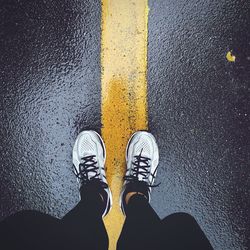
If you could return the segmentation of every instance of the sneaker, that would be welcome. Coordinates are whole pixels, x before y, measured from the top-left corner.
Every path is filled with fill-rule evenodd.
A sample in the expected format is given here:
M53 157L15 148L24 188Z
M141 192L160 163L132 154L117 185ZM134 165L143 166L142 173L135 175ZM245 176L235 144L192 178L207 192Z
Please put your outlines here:
M101 195L103 199L105 206L103 213L103 217L110 211L112 204L112 196L106 178L105 168L104 168L106 157L106 151L104 143L100 135L94 131L83 131L78 135L73 148L73 160L74 172L80 185L80 191L85 189L87 187L95 187Z
M124 178L124 183L122 191L120 197L120 203L121 209L124 215L126 215L126 207L125 198L128 192L138 192L143 194L150 203L150 198L151 188L159 185L153 185L155 180L157 170L159 161L159 152L158 147L156 141L154 137L151 133L144 131L140 131L133 134L128 143L126 151L126 161L127 167L126 174Z

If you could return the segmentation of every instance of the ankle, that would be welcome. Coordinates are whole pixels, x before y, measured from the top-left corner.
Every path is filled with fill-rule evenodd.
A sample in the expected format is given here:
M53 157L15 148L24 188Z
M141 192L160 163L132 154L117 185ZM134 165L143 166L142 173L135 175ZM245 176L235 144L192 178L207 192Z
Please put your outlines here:
M138 195L143 196L146 200L147 198L143 193L139 192L130 192L126 194L125 199L125 203L128 204L131 198L135 196L135 195L138 196Z

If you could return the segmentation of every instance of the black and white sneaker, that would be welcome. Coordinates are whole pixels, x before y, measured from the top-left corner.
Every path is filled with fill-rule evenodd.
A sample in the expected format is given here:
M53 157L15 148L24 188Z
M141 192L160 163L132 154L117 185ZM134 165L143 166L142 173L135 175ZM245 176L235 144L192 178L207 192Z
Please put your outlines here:
M105 169L106 151L104 143L100 135L94 131L83 131L78 135L73 148L73 160L74 172L80 185L80 191L88 186L95 186L98 191L102 197L105 205L103 213L103 217L110 211L112 204L112 195L107 183Z
M126 174L124 178L124 183L122 191L120 197L120 203L121 209L124 215L126 215L126 206L125 199L126 195L130 192L136 192L141 193L150 201L151 188L158 185L153 185L156 175L158 165L159 161L159 152L158 147L156 141L154 137L151 133L144 131L140 131L133 134L128 143L126 151L126 159L127 169Z

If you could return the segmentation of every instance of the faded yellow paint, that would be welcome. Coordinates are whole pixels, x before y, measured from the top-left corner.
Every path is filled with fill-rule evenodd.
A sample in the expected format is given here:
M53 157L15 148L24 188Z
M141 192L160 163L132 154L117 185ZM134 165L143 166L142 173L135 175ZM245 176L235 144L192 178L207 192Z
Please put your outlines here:
M232 52L233 51L229 51L226 56L227 60L230 62L235 62L236 58L237 57L233 55Z
M124 217L121 212L119 205L119 198L125 171L125 155L126 145L131 134L138 130L147 130L147 82L146 78L147 60L147 39L148 5L147 0L102 0L102 45L101 49L102 83L102 136L105 142L107 153L106 168L107 166L107 178L113 194L113 207L111 211L104 220L109 236L109 249L114 250L124 221Z

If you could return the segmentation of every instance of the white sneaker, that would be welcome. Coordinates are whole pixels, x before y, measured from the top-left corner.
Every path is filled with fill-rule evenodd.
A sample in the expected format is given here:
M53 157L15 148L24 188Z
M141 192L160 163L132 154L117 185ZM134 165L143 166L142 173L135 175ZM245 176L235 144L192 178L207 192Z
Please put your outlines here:
M159 159L159 152L158 147L156 141L154 137L151 133L144 131L140 131L133 134L129 141L127 145L126 156L127 169L126 174L124 178L124 183L122 191L120 197L120 205L123 213L126 215L126 207L125 198L127 193L132 192L137 192L141 193L150 201L151 188L158 185L153 185L156 176Z
M97 132L93 131L82 131L77 137L73 149L73 160L74 172L80 185L80 190L84 189L88 185L96 186L98 190L99 190L105 204L105 208L103 213L103 217L110 211L112 204L112 195L107 183L105 169L106 151L104 143L101 137Z

